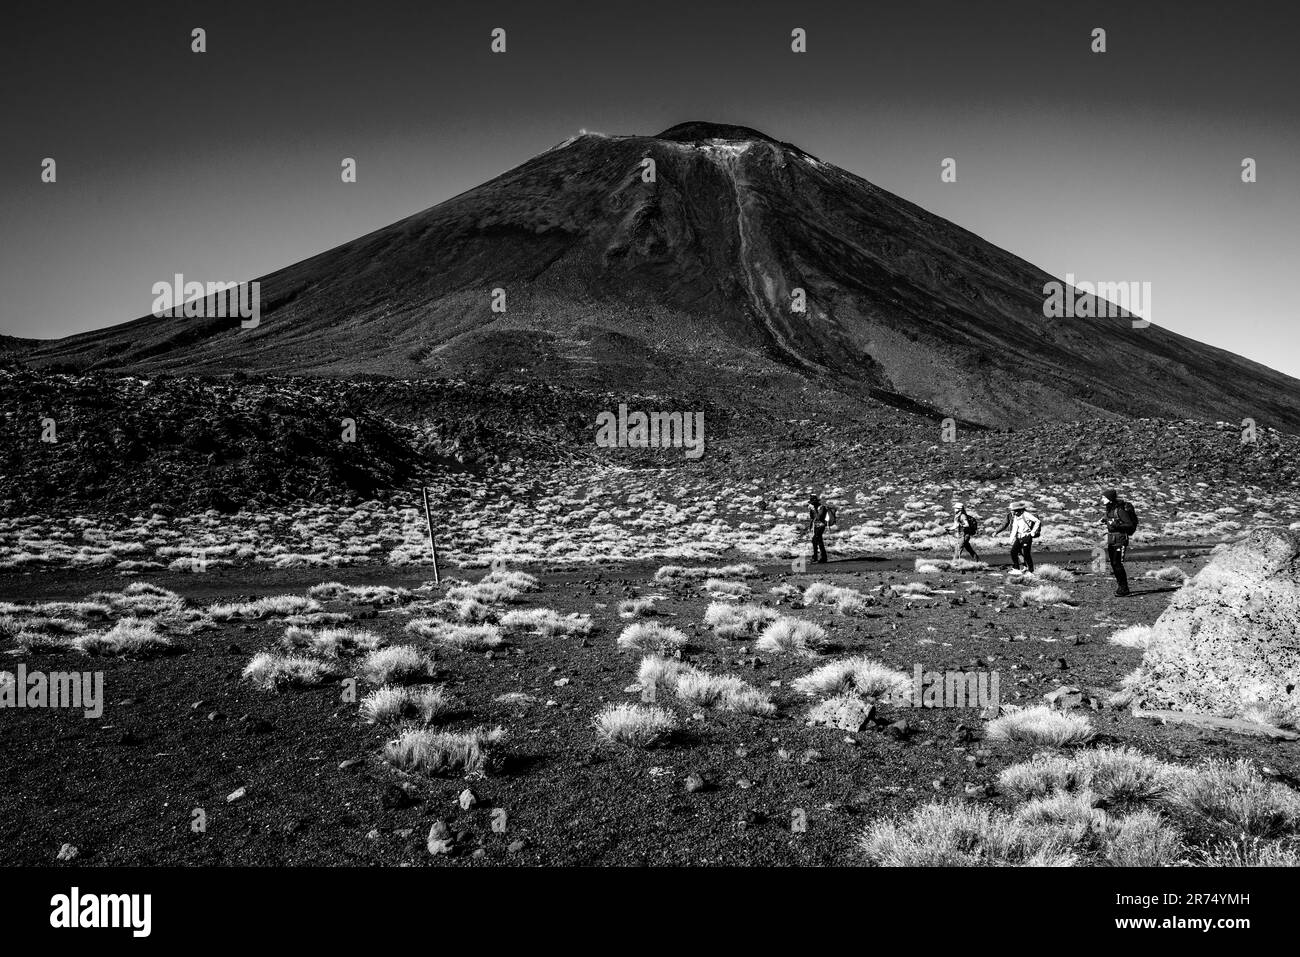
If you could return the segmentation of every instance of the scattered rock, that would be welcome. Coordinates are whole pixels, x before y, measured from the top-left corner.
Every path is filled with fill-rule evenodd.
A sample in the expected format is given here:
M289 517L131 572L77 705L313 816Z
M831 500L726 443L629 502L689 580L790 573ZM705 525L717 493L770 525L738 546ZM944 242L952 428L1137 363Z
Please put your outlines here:
M242 800L246 795L246 787L241 787L226 796L227 803L233 803Z
M510 844L508 847L508 853L515 854L522 852L527 846L526 841L522 839L518 839Z
M1079 688L1072 686L1061 686L1053 691L1043 695L1043 699L1049 707L1060 710L1070 710L1081 706L1084 701L1084 695Z
M427 850L432 855L450 855L452 851L452 840L448 826L444 820L437 820L431 826L427 840Z
M59 861L71 861L75 859L79 856L79 849L74 845L70 843L63 843L55 858Z
M347 771L357 767L363 764L363 759L359 758L349 758L339 763L338 769L342 771Z
M685 778L685 788L688 793L695 793L707 789L708 784L702 775L692 772Z
M809 713L809 724L822 726L856 733L860 731L874 714L874 706L854 696L843 695L838 697L825 700L813 708Z
M478 799L472 789L467 788L460 793L458 800L460 807L464 810L468 810L478 804Z

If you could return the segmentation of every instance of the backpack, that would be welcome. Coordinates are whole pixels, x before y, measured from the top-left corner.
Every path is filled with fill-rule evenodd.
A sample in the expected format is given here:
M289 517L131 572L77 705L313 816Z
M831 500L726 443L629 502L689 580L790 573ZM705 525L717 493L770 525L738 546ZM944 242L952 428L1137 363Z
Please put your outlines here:
M827 524L829 526L833 526L837 525L837 512L834 506L827 504L825 505Z
M979 517L969 512L965 512L967 524L964 534L972 537L978 533L980 526L980 521Z
M1040 538L1042 529L1042 524L1041 520L1035 519L1036 523L1034 529L1032 533L1032 538L1036 539Z
M1130 535L1136 532L1139 523L1135 508L1130 502L1125 501L1118 504L1119 517L1123 518L1124 522L1124 527L1123 534Z

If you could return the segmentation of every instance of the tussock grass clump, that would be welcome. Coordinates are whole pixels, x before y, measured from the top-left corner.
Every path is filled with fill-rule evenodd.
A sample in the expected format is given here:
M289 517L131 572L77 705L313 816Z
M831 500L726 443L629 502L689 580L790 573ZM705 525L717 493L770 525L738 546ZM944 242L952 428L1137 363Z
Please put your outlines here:
M1093 804L1094 794L1085 792L1035 799L1011 814L984 806L941 803L921 806L906 819L878 822L868 827L860 839L860 848L870 862L887 866L1073 866L1081 864L1107 864L1115 866L1167 866L1178 862L1186 852L1179 832L1150 809L1115 818Z
M38 631L32 631L22 630L12 636L15 642L16 649L25 654L34 654L60 651L70 647L75 647L80 639L63 637Z
M922 582L909 582L911 583L894 584L889 587L894 593L904 595L929 595L933 593L933 589L929 584Z
M81 620L91 619L100 620L108 618L112 613L112 608L109 604L99 601L84 601L70 602L54 601L37 604L31 609L34 614L49 618L66 617Z
M743 578L756 577L759 571L751 564L744 563L718 567L686 567L675 565L663 566L656 571L654 580L658 582L670 582L683 579L704 578Z
M491 770L496 749L507 737L505 729L480 727L464 733L445 732L419 728L408 728L384 747L383 758L387 763L404 770L429 774L444 774L458 771L468 774L486 773Z
M336 674L335 666L321 659L295 655L281 655L269 652L261 652L252 658L241 673L244 678L250 680L259 688L266 691L279 692L291 687L303 687L319 685Z
M492 624L466 625L446 622L435 618L418 618L410 621L405 627L406 632L438 643L470 651L490 650L499 647L504 641L499 626Z
M740 639L758 634L762 628L779 617L779 613L773 609L755 605L740 605L722 601L711 602L705 612L704 621L719 637L725 639Z
M300 596L288 595L261 598L250 602L238 603L214 604L207 609L208 616L216 621L228 621L244 619L258 619L316 612L322 610L322 606L316 600Z
M879 821L869 826L860 837L859 847L868 862L880 866L908 867L967 866L1073 866L1078 858L1057 836L1052 828L1032 825L984 806L941 803L920 806L908 818Z
M1113 644L1136 649L1147 650L1155 636L1154 627L1140 624L1123 628L1109 636L1108 641Z
M1028 588L1021 592L1021 597L1027 602L1038 604L1070 603L1070 597L1068 593L1057 585L1049 584L1042 584Z
M503 642L500 627L491 624L469 625L447 624L436 632L435 641L466 651L484 651L499 647Z
M631 618L652 616L657 614L657 602L654 598L644 597L640 598L628 599L621 601L618 607L618 613L620 617Z
M1238 838L1214 844L1202 851L1201 858L1206 867L1300 867L1300 845L1288 842L1270 842L1243 835Z
M416 719L428 724L452 711L452 703L442 688L384 685L364 697L360 704L361 715L370 723L382 723Z
M502 628L513 630L527 630L544 637L566 637L585 636L593 630L593 624L590 616L574 613L563 616L551 609L545 608L517 610L508 612L498 620Z
M342 625L352 621L352 615L345 612L316 612L308 614L285 616L283 620L286 626L297 626L301 628L309 628L322 625Z
M670 691L675 690L677 681L681 675L694 672L694 668L678 659L655 654L643 657L638 670L638 681L644 686L653 686Z
M168 637L159 633L153 621L134 617L120 619L110 630L79 636L71 641L72 646L89 655L134 658L148 658L170 653L177 650L174 642Z
M1264 839L1295 833L1300 829L1300 794L1279 783L1265 780L1251 762L1240 760L1235 762L1211 761L1183 778L1173 799L1175 804L1210 822L1244 835Z
M1084 743L1091 739L1094 733L1090 720L1085 716L1056 711L1044 706L1035 706L1006 714L989 722L986 728L986 735L989 740L1018 742L1036 745L1064 746Z
M621 650L627 650L667 654L686 647L688 643L687 637L681 631L652 622L636 622L624 628L616 640L617 647Z
M786 616L781 616L767 625L755 645L756 649L770 653L790 653L808 655L826 644L828 639L825 629L813 622Z
M677 727L677 721L674 715L666 709L654 706L624 703L608 705L599 712L594 720L597 739L601 744L612 745L619 744L634 747L651 747L664 741Z
M1110 819L1104 833L1102 853L1110 865L1120 867L1167 867L1179 862L1187 852L1179 833L1152 810L1143 810L1122 817Z
M498 605L517 602L525 593L540 590L540 585L536 577L524 572L516 571L499 570L490 573L474 584L457 584L448 589L445 596L448 601L455 603L461 603L467 600L485 605Z
M739 600L749 598L752 592L751 588L743 582L734 582L716 578L709 578L702 584L701 588L712 596Z
M383 643L383 638L371 632L350 628L327 628L315 631L290 624L281 640L281 645L291 651L304 650L312 654L333 658L377 650Z
M370 682L379 685L387 684L394 681L404 681L425 677L431 673L432 661L424 654L417 649L408 645L398 645L374 651L368 654L363 663L362 670Z
M359 604L388 605L398 605L410 600L411 594L408 589L379 585L350 586L337 582L324 582L308 588L308 597L323 601L335 600Z
M132 582L120 592L97 593L90 600L107 600L117 612L136 617L172 617L181 615L186 605L185 599L178 594L165 588L146 582Z
M767 716L775 713L776 708L768 695L738 677L730 675L717 676L694 668L677 676L674 690L679 699L703 706L753 715Z
M1177 566L1168 566L1163 568L1154 570L1149 570L1143 575L1144 579L1149 579L1166 582L1182 584L1186 581L1188 577L1187 573Z
M1047 796L1032 799L1015 811L1015 818L1023 823L1039 825L1044 824L1057 825L1069 838L1069 843L1076 844L1087 839L1092 835L1101 835L1107 822L1107 813L1096 807L1097 797L1093 792L1085 790L1077 792L1057 792Z
M832 605L838 614L848 615L862 612L872 604L871 599L855 589L840 587L820 582L809 585L803 593L803 603L808 604L819 604Z
M867 656L854 656L824 665L792 682L792 687L807 696L831 696L848 692L854 692L868 698L886 698L906 693L911 686L911 677Z
M1039 564L1032 574L1035 579L1046 582L1074 582L1076 576L1071 572L1052 564Z
M1029 761L1003 769L999 777L1000 789L1020 798L1039 798L1061 793L1091 793L1111 806L1140 805L1159 801L1172 793L1188 770L1160 761L1131 748L1098 748L1082 750L1070 755L1039 753Z

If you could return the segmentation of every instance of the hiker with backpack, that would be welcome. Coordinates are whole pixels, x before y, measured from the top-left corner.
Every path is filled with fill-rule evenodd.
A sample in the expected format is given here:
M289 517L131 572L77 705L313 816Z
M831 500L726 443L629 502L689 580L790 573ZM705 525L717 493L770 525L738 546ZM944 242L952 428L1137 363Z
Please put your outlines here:
M821 501L820 497L815 494L809 494L809 517L813 551L812 563L826 563L828 559L824 543L824 534L827 526L836 524L837 518L835 508Z
M1124 564L1126 550L1129 538L1137 530L1138 522L1135 508L1128 501L1120 499L1116 490L1112 488L1104 490L1102 500L1107 513L1102 521L1107 527L1106 553L1118 587L1115 594L1118 598L1130 595L1126 570Z
M969 540L978 530L978 518L969 514L965 508L964 503L954 503L954 522L951 526L958 537L958 541L954 548L953 559L954 563L966 551L974 561L980 561L979 557Z
M1032 551L1033 540L1041 535L1041 521L1027 510L1029 503L1023 501L1011 502L1009 517L1011 556L1013 566L1018 570L1021 566L1021 558L1023 557L1025 569L1032 574L1034 570Z

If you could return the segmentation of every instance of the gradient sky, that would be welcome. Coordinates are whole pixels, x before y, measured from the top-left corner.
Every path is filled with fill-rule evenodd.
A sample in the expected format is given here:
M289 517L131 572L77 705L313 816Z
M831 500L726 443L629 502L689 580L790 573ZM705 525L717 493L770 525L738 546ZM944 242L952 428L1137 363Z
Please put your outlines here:
M1295 293L1289 288L1300 257L1300 70L1293 47L1300 11L1290 3L1044 3L1040 0L880 3L661 1L646 2L272 2L52 3L3 15L0 178L0 333L51 338L126 321L150 312L153 284L178 272L202 281L252 279L436 204L585 129L611 133L654 133L690 118L755 126L945 217L1057 275L1086 280L1151 282L1154 322L1300 377ZM1259 161L1259 183L1243 185L1239 165L1246 155ZM40 183L40 162L47 155L58 161L58 183ZM190 29L207 28L208 53L190 53ZM508 53L489 53L489 32L507 28ZM340 160L358 159L358 183L340 183ZM790 53L790 30L808 30L809 52ZM1108 53L1090 53L1090 31L1108 29ZM940 160L957 158L957 183L940 183Z

